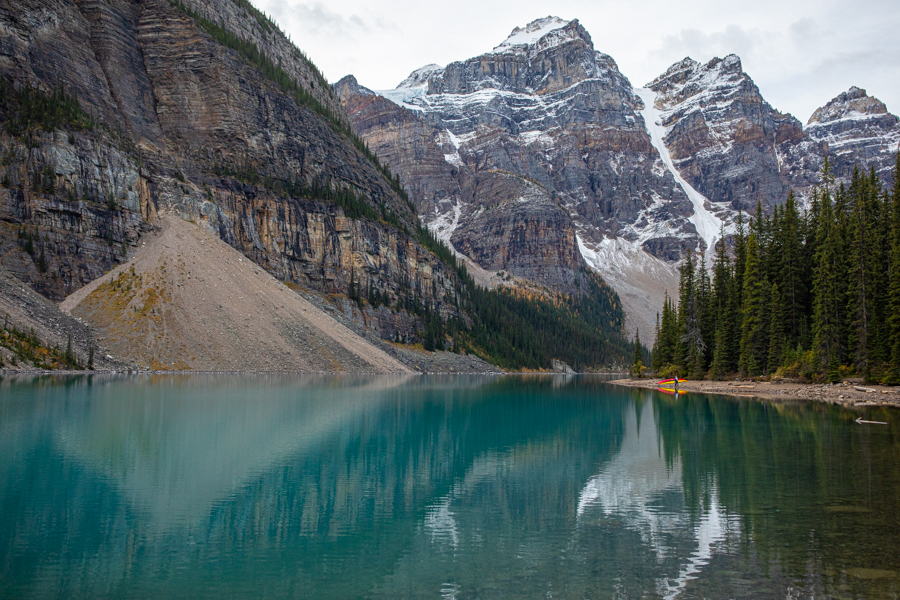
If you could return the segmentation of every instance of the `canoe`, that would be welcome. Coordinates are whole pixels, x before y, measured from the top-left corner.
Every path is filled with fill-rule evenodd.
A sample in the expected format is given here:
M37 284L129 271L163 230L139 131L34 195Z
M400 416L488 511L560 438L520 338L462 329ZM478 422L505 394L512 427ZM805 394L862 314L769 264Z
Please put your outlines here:
M676 380L674 379L676 378L672 378L664 380L658 382L658 385L662 386L665 385L674 384ZM686 379L682 379L680 378L677 380L679 384L680 383L686 382Z
M663 388L661 387L657 390L663 393L674 395L685 394L688 392L684 390L677 390L670 388Z

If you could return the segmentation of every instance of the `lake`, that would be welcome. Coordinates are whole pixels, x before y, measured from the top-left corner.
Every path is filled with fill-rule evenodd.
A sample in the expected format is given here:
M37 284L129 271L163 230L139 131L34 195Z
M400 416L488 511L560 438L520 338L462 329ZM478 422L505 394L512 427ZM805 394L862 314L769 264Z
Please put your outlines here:
M821 404L786 404L694 394L672 397L652 391L618 388L592 376L347 376L97 376L0 378L0 595L4 598L725 598L900 598L900 420L895 410L859 412ZM864 425L853 421L860 416L890 425Z

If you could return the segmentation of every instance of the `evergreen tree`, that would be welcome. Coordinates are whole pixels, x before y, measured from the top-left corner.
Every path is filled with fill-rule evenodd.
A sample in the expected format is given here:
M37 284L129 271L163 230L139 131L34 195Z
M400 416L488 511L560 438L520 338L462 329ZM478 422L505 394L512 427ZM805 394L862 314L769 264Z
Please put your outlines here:
M742 329L740 347L739 369L742 375L746 377L758 375L761 371L761 365L765 365L761 350L763 333L765 328L763 324L763 312L768 301L764 296L764 287L761 279L759 253L755 237L752 233L747 240L747 252L746 263L743 280L743 292Z
M747 253L747 242L742 210L739 209L735 223L734 252L734 262L731 295L731 304L730 309L733 316L733 328L730 336L731 348L729 352L731 359L731 370L737 370L741 351L741 343L743 327L743 305L744 275L746 267Z
M801 340L806 310L806 298L807 294L804 281L805 259L803 251L803 234L800 216L793 191L791 189L785 203L779 232L780 260L778 267L778 279L782 292L782 306L781 313L784 318L782 325L788 347L794 347Z
M728 324L721 317L718 321L715 336L715 346L709 377L715 380L723 380L730 367L729 361L726 355L728 350L727 337L729 331Z
M812 192L808 208L801 222L803 227L803 244L801 254L802 259L801 280L805 295L800 318L798 345L808 350L813 347L813 328L812 317L814 298L814 277L817 253L817 237L819 233L820 190L816 187Z
M705 360L706 344L702 334L700 287L698 281L700 274L696 273L693 257L693 252L689 251L682 267L679 289L678 329L679 333L677 351L677 363L681 368L681 372L693 378L702 378L705 367Z
M836 369L843 357L843 319L845 306L842 282L839 279L844 276L842 248L840 241L840 227L832 205L829 192L826 187L821 197L820 215L818 220L819 230L816 242L817 248L814 281L814 311L813 315L814 347L820 365L829 369L833 381L836 377Z
M886 337L889 341L889 366L886 374L883 379L885 384L900 385L900 151L898 151L894 173L893 193L891 194L890 215L891 228L890 233L890 255L888 263L888 283L886 296L887 332Z
M656 322L654 339L654 343L651 352L651 366L653 370L658 372L663 366L660 362L660 351L659 353L660 345L660 313L656 312Z
M695 367L701 371L705 371L712 359L713 351L713 343L715 335L717 311L717 307L713 293L706 262L705 253L701 258L701 267L695 276L696 284L696 293L699 315L700 334L704 344L704 350L699 353L703 363ZM702 374L697 376L702 379Z
M631 370L631 376L638 378L642 377L644 366L641 351L641 345L640 340L639 331L636 327L634 343L634 355Z
M879 326L876 316L877 312L878 281L881 277L879 255L881 244L878 224L879 214L877 180L864 177L857 168L854 172L849 192L853 206L850 216L849 238L850 252L850 282L848 298L849 334L848 348L853 352L855 369L867 380L871 379L872 359L878 364L877 342L879 338Z
M730 338L734 328L734 317L732 306L733 278L731 264L726 248L724 224L715 248L711 297L711 304L715 311L714 332L714 343L711 350L712 362L718 361L715 372L722 376L731 369L732 359Z
M686 375L687 368L691 361L688 328L694 328L696 319L695 305L692 301L694 282L693 252L689 249L680 270L677 314L677 327L674 363L678 366L682 375ZM690 319L692 324L687 324Z
M785 345L784 326L784 321L781 314L783 309L781 295L779 291L777 283L771 285L771 292L768 311L769 321L768 336L769 334L769 343L767 355L767 374L774 374L782 364Z
M678 332L677 315L671 299L666 292L661 320L658 348L658 364L657 371L669 365L675 364L676 349L677 345Z

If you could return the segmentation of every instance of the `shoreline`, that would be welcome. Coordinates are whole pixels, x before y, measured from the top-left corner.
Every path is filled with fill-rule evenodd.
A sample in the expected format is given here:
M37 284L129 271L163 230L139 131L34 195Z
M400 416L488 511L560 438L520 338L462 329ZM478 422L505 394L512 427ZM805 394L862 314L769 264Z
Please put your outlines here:
M850 408L861 407L900 408L900 386L863 385L847 381L837 384L812 384L776 381L708 381L690 380L679 384L679 389L691 393L717 394L738 398L753 398L761 400L821 402ZM537 376L545 375L558 376L573 376L559 373L489 371L485 372L438 371L414 371L410 373L363 371L296 371L202 370L101 369L95 370L53 370L0 368L0 378L7 376L19 376L168 375L271 375L294 376L342 376L391 375L419 376L428 375L462 375L502 376L506 375ZM629 388L656 390L658 386L656 379L606 379L609 384ZM580 373L573 375L590 376L594 375L621 376L622 372Z
M689 392L726 395L741 398L753 398L771 400L796 400L821 402L848 407L885 407L900 408L900 387L856 384L846 381L839 384L815 384L780 382L722 381L706 381L690 380L679 384L679 389ZM655 379L626 379L610 380L608 383L624 387L655 390L659 387Z

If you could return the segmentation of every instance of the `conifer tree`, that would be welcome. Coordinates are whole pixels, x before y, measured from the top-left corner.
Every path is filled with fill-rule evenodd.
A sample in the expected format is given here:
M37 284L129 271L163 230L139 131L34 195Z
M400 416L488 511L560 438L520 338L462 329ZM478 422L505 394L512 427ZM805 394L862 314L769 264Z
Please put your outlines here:
M728 324L725 320L720 318L718 321L715 336L715 345L712 362L710 369L709 378L716 380L723 380L730 367L729 361L726 355L728 350L727 337L729 330Z
M785 345L784 326L784 321L782 317L782 300L777 283L773 283L771 287L771 292L768 311L769 323L768 333L769 337L769 343L767 355L767 374L773 374L782 364Z
M675 310L671 300L666 291L661 321L658 348L658 365L657 370L661 369L669 365L674 364L678 333L677 318Z
M747 241L742 210L739 209L735 223L734 252L734 261L731 296L731 313L733 317L733 328L729 339L731 343L730 355L732 369L737 369L741 350L741 342L743 326L743 279L746 266L747 250Z
M747 241L747 250L746 263L743 280L743 293L742 330L740 347L739 370L744 377L758 375L761 370L761 355L760 348L764 331L763 318L763 312L767 303L764 294L764 287L761 279L759 253L756 242L755 235L751 234Z
M727 252L725 240L725 231L724 224L721 228L719 238L716 242L713 269L713 274L712 291L714 303L718 307L725 305L730 291L729 280L731 277L731 263Z
M733 289L733 278L730 259L726 249L724 224L715 248L711 297L711 303L715 310L715 324L710 373L710 377L716 379L723 379L726 373L732 370L732 345L730 341L734 330Z
M660 357L660 313L656 312L656 322L654 339L654 343L651 352L651 366L654 371L658 371L663 366L659 363Z
M819 233L820 190L816 187L812 192L807 211L802 220L803 230L803 236L801 281L805 294L802 313L799 320L800 326L798 344L803 348L810 349L813 345L812 307L814 302L814 279L817 251L817 237Z
M634 354L631 372L632 377L641 378L643 372L644 366L641 353L641 347L640 340L639 331L636 327L634 343Z
M814 345L820 365L828 369L832 374L830 380L835 378L834 372L843 359L843 315L845 306L842 283L838 280L845 273L842 264L842 248L840 242L840 228L827 187L822 194L818 223L819 229L816 242L817 248L814 281L814 311L813 315Z
M713 347L716 326L717 306L714 299L705 256L705 254L701 256L700 267L695 276L697 304L698 304L700 335L704 343L703 351L698 354L702 360L697 369L705 372L712 359ZM703 378L701 373L697 378Z
M891 195L890 214L891 229L890 238L890 255L888 263L888 283L886 296L887 302L887 338L889 342L890 353L888 370L883 380L885 384L900 385L900 151L898 151L894 173L894 180L893 191Z
M679 298L678 325L679 336L677 350L677 360L682 372L693 378L701 378L705 369L705 363L706 343L703 337L701 318L701 288L699 281L702 275L694 268L693 253L689 251L681 271Z
M877 343L879 336L877 316L878 281L881 277L879 254L882 243L879 234L878 220L879 216L877 179L865 178L857 167L854 171L849 194L852 200L852 210L850 214L849 241L850 249L850 281L848 298L849 334L848 348L853 352L855 369L867 380L871 379L872 362L878 365Z
M800 340L806 300L806 292L803 273L804 269L803 242L800 217L793 191L791 189L785 202L779 234L780 259L778 267L779 281L781 285L783 323L782 328L785 333L785 342L788 347L794 347Z
M693 301L694 283L694 275L693 252L688 250L680 271L677 317L677 327L675 357L674 364L678 365L684 375L692 358L690 343L691 336L688 332L696 333L696 305Z
M883 187L873 169L869 178L874 178L875 188L881 190L873 200L875 218L873 225L877 231L877 246L873 246L873 259L876 264L876 275L873 280L874 285L873 296L873 311L874 333L872 360L876 368L872 373L879 378L883 378L890 361L890 334L888 326L888 291L890 279L891 223L891 202L889 190Z

